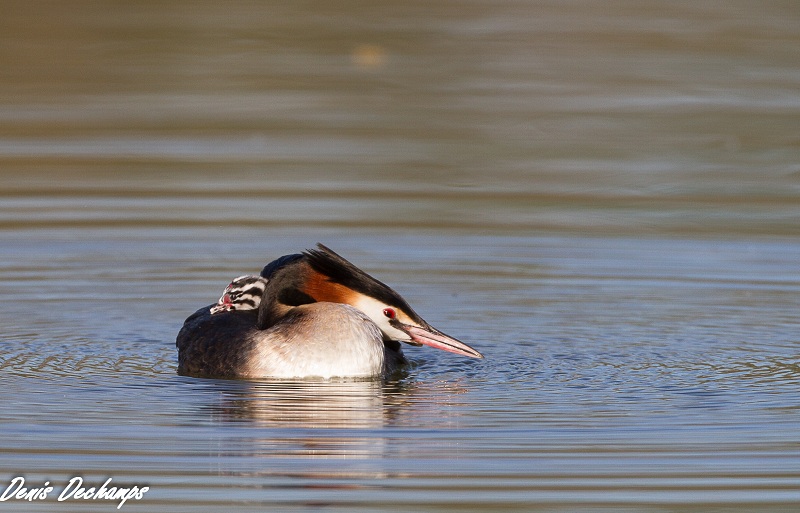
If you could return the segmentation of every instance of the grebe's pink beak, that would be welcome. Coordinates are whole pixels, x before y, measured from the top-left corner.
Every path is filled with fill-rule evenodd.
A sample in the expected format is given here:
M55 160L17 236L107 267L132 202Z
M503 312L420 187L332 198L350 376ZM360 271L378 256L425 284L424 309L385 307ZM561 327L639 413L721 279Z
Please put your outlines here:
M411 337L413 341L420 345L424 345L461 355L480 359L484 358L482 354L466 344L441 332L430 326L424 328L416 326L399 323L398 327L407 333Z
M232 301L228 293L225 293L211 309L210 312L212 314L223 311L230 311L232 306Z

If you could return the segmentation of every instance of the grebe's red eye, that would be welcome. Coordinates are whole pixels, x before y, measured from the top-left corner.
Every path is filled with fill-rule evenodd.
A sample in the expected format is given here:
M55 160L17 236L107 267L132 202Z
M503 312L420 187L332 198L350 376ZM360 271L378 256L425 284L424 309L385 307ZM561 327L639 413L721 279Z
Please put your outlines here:
M393 309L389 308L383 309L383 313L387 318L391 319L395 319L396 315L396 313Z

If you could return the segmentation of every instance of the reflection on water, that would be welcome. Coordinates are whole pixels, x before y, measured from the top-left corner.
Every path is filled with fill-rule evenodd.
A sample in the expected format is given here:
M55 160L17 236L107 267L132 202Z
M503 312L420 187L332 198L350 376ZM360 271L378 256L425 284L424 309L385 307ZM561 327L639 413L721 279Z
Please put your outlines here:
M374 380L342 382L229 382L220 385L224 391L218 398L218 403L208 406L212 422L243 423L248 426L293 433L276 439L271 436L251 441L254 453L271 458L314 458L380 459L385 456L385 445L381 438L367 435L380 431L391 421L392 409L396 410L402 406L389 404L393 394L385 395L381 382ZM366 436L359 436L352 431L361 431Z
M797 444L800 227L797 58L800 12L789 3L752 6L745 2L604 3L566 2L272 4L244 2L58 3L7 2L0 20L0 371L4 384L0 409L0 488L16 474L33 483L66 483L70 477L151 485L142 511L424 511L794 511L800 500L800 452ZM399 380L338 382L219 381L176 376L174 338L186 315L215 300L229 280L321 241L401 292L422 316L485 353L483 362L409 346L410 368ZM110 511L108 503L2 502L9 511Z
M384 396L382 382L375 380L362 381L320 382L237 382L225 385L225 392L219 404L208 406L214 417L227 422L247 421L259 426L295 428L346 428L379 429L384 427L390 412L386 403L393 395Z

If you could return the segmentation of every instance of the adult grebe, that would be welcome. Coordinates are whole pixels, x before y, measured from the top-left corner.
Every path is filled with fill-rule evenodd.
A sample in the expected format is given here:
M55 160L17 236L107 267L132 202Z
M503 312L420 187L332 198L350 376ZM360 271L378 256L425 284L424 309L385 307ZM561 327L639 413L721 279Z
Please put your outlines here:
M217 304L202 308L187 318L177 337L178 372L185 375L231 378L367 377L390 373L406 362L399 343L428 346L475 358L484 358L480 353L467 345L435 329L415 313L403 298L388 286L372 277L320 243L318 249L279 258L266 266L259 276L241 276L228 285Z

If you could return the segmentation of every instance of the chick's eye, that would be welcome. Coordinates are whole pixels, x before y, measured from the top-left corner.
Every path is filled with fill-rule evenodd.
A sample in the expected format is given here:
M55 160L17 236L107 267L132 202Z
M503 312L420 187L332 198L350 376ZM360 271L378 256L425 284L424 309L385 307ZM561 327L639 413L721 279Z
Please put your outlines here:
M389 319L395 319L396 317L396 313L392 308L387 308L383 310L383 314Z

